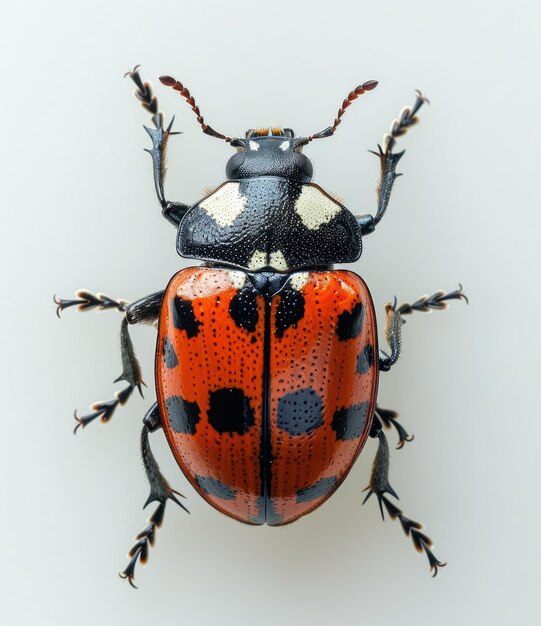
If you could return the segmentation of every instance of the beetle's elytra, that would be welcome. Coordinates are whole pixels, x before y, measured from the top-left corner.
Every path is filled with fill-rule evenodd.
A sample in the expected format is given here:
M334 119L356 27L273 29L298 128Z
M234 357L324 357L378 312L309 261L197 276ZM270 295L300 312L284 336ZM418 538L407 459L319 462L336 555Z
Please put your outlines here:
M279 525L288 523L316 508L339 486L368 437L375 405L378 373L373 357L377 350L375 317L370 295L362 279L350 272L315 271L286 274L277 294L266 292L244 272L213 268L190 268L177 273L166 290L160 318L156 364L159 413L169 416L162 425L177 462L199 493L217 509L245 523ZM328 374L333 371L341 385L329 385ZM204 320L197 329L190 323L193 319Z
M193 205L167 201L164 193L165 155L173 124L165 125L150 83L141 81L137 66L129 75L136 85L135 96L152 116L154 128L145 128L152 139L154 183L163 214L177 229L177 251L182 257L202 260L202 266L179 270L164 289L133 303L80 289L73 300L55 299L58 312L74 305L80 310L117 308L123 315L121 330L122 375L127 384L111 401L93 404L91 413L76 419L75 431L98 418L105 423L144 381L128 330L129 324L159 324L155 367L157 399L144 418L141 439L143 462L150 485L149 502L159 503L129 553L130 562L121 575L133 584L136 563L145 561L169 499L185 508L161 473L149 446L149 433L162 428L177 463L190 483L208 503L228 516L249 524L281 525L290 523L321 505L340 486L369 437L377 438L379 443L365 500L375 493L381 510L398 520L418 550L426 553L434 576L443 565L431 550L432 544L417 522L407 518L388 496L397 497L389 482L389 447L382 428L396 428L399 448L412 439L397 419L397 413L376 405L379 373L389 371L400 355L402 317L413 312L446 308L449 300L467 299L460 288L451 292L438 291L411 304L387 304L385 334L390 353L379 350L375 310L370 293L363 279L349 271L334 269L334 264L355 262L362 254L362 237L372 233L385 213L403 152L393 152L397 138L418 122L417 113L426 100L418 91L414 106L404 108L379 147L380 175L375 214L356 216L312 180L313 166L302 150L311 141L333 135L346 109L355 99L376 87L377 81L365 82L347 95L332 125L313 135L298 138L290 128L251 128L243 138L230 138L207 125L193 97L183 84L166 75L159 80L186 98L204 132L237 148L227 163L225 182Z

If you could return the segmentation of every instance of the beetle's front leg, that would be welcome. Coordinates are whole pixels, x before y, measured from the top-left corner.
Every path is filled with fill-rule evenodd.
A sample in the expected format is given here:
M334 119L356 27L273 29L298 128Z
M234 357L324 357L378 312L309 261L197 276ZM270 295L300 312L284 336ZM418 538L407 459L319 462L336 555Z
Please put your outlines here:
M183 497L178 491L172 489L162 474L150 447L148 435L158 429L161 425L157 403L154 403L143 420L144 424L141 435L141 454L145 471L150 487L150 494L143 508L154 502L158 502L158 507L148 519L148 524L135 538L135 542L128 554L130 561L124 571L120 573L121 577L127 579L131 586L135 588L134 581L135 566L139 560L144 565L148 558L148 550L154 543L156 530L161 524L164 517L167 500L172 500L182 508L189 513L185 506L177 499L176 495Z
M154 182L156 193L162 208L162 215L176 227L189 208L189 206L182 203L170 202L165 198L164 189L164 182L166 174L166 166L167 146L170 135L178 134L171 131L174 117L165 130L163 124L163 113L158 110L157 98L153 95L151 82L141 80L137 65L132 71L126 73L133 81L137 87L133 94L146 111L152 114L152 121L155 128L144 127L152 141L152 149L144 149L152 156Z
M75 410L74 417L77 423L74 432L98 418L103 422L109 422L117 407L125 404L136 388L142 393L143 380L140 367L128 329L128 324L153 324L158 320L163 295L163 291L148 296L131 304L125 300L115 300L103 294L94 294L86 290L79 290L76 294L76 299L65 300L54 297L57 305L57 314L67 308L76 306L79 311L114 309L124 313L124 317L121 323L120 343L123 372L114 382L123 380L129 383L126 387L116 392L111 400L96 402L91 405L91 413L83 416L78 416Z
M380 177L377 188L377 208L375 216L368 214L363 215L357 218L362 235L371 234L384 215L388 205L394 183L397 177L401 175L396 173L396 168L405 151L394 153L393 149L397 138L403 135L413 126L418 123L417 113L423 104L429 101L417 90L417 96L413 105L404 107L401 112L398 119L393 120L390 131L383 136L383 147L378 144L378 152L371 151L380 159Z

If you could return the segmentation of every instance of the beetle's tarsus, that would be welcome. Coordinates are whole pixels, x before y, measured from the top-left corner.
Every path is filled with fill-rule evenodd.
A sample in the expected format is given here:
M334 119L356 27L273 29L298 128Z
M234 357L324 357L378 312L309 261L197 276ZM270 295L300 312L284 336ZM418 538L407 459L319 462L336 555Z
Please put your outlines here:
M77 431L81 426L84 429L87 425L96 419L99 418L102 423L106 423L110 421L116 409L120 405L124 405L132 394L134 387L131 385L116 392L113 399L94 403L90 407L92 413L80 417L77 415L77 411L74 411L74 418L77 423L74 430L75 435Z
M402 425L401 423L397 421L398 415L396 411L385 409L376 405L375 413L380 419L386 429L394 427L397 432L399 439L396 449L402 449L406 442L410 442L414 440L414 434L410 435Z
M75 299L62 299L54 295L53 299L57 307L56 312L58 317L60 317L60 312L67 308L76 307L78 312L82 312L94 309L99 310L104 310L115 309L123 313L125 309L130 303L127 300L121 299L116 300L102 293L94 293L85 289L81 289L75 292Z
M372 494L376 494L383 519L385 509L392 520L398 519L405 534L410 537L416 550L425 553L428 559L432 576L436 576L439 567L444 567L447 563L442 563L434 554L431 549L433 544L430 538L422 532L423 527L421 523L406 517L398 507L386 497L386 493L392 495L398 499L397 495L389 484L389 462L390 458L387 440L384 433L380 431L378 435L379 443L375 458L373 463L371 475L368 487L364 490L369 492L363 501L363 505Z
M458 289L447 293L443 290L439 290L430 295L424 295L412 304L408 303L403 303L396 309L400 315L412 314L414 311L425 312L430 312L433 310L446 310L449 305L449 301L454 300L462 300L469 305L469 300L463 292L463 286L459 283Z
M153 92L152 84L148 81L143 81L140 76L139 71L138 72L140 65L136 65L132 71L127 71L124 77L130 77L137 87L133 93L134 97L138 100L143 108L152 115L152 121L156 128L161 128L163 125L163 113L159 111L157 99Z

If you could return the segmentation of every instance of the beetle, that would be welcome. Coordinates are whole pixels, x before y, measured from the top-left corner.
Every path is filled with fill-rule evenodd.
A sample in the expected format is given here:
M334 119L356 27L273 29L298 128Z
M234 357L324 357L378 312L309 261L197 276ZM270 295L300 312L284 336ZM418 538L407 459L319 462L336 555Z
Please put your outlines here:
M386 304L385 336L391 350L379 350L375 308L365 280L351 271L333 269L336 263L354 263L362 254L362 238L372 233L384 216L403 153L394 151L397 139L418 122L417 112L427 100L417 91L414 105L404 107L375 153L381 163L376 212L356 217L337 199L312 181L313 166L302 150L313 140L333 136L349 104L378 85L376 81L367 81L347 94L331 126L315 134L298 138L290 128L250 128L242 139L226 136L208 126L187 87L168 75L159 81L179 93L191 107L204 133L223 140L236 149L226 164L226 181L193 205L168 201L164 193L166 152L174 117L166 127L150 82L141 80L138 66L126 74L136 83L135 96L152 117L153 127L144 127L151 139L154 183L163 216L177 228L176 250L181 257L202 261L202 265L178 271L165 289L133 303L80 289L74 299L55 298L58 313L72 306L81 311L115 309L123 314L120 337L123 370L118 379L129 384L108 401L92 404L92 413L76 417L75 432L97 419L107 423L119 405L124 405L136 388L141 392L143 380L128 328L132 324L159 324L155 366L157 400L144 417L141 438L142 459L151 490L146 505L157 501L157 506L129 552L129 564L121 574L133 587L136 563L146 561L169 499L186 509L162 474L149 446L149 434L162 428L175 459L189 482L208 503L228 516L248 524L287 525L320 506L338 489L370 436L379 441L365 500L375 493L381 513L398 520L418 551L425 553L434 577L442 565L420 523L407 518L389 497L398 497L389 482L389 445L383 429L396 428L399 449L413 438L397 420L398 414L376 404L379 374L390 370L399 358L403 317L414 312L446 309L450 300L467 300L461 286L452 292L437 291L410 304Z

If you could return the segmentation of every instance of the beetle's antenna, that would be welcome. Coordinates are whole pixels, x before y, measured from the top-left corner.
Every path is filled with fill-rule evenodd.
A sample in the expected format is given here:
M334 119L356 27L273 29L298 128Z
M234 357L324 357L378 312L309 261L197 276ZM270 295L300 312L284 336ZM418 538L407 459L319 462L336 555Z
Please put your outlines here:
M159 78L160 82L166 86L170 87L179 92L182 97L188 102L196 116L199 123L204 133L217 138L225 140L227 142L231 142L232 138L219 133L207 124L205 122L195 101L195 100L188 90L181 82L170 76L161 76Z
M351 91L343 102L332 125L317 133L308 137L307 142L320 138L329 137L333 135L337 127L341 123L341 119L347 109L352 103L352 102L365 93L374 89L378 85L378 81L370 80L356 87L355 89Z

